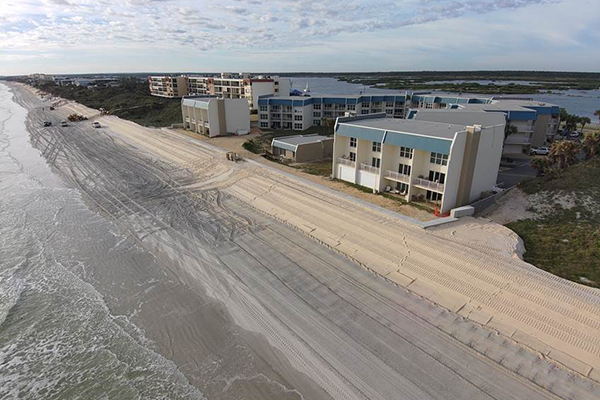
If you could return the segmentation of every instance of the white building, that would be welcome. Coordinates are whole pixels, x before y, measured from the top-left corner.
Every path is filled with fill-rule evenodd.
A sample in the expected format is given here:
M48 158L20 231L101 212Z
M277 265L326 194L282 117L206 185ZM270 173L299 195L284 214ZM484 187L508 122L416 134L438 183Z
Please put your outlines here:
M188 78L184 76L148 76L149 88L151 95L155 96L171 98L179 98L188 95Z
M442 96L425 93L415 93L410 96L410 105L411 109L408 114L409 119L417 113L421 113L423 109L427 110L446 109L474 111L481 111L491 113L501 113L505 115L508 124L515 127L517 132L508 136L505 143L504 154L509 155L528 153L530 146L541 146L553 140L558 131L559 124L560 107L554 104L546 103L524 98L498 97L485 98L458 96Z
M364 115L374 113L385 113L387 117L400 118L405 118L406 95L375 95L316 95L311 97L293 96L285 96L275 97L263 96L258 100L259 108L259 127L264 128L278 129L305 130L312 126L322 125L325 119L334 119L348 115Z
M214 97L184 97L181 102L182 113L184 129L190 130L210 137L223 136L230 134L240 135L249 133L250 129L250 121L248 104L245 99L222 99Z
M425 201L439 203L441 212L470 203L481 197L481 193L495 188L503 145L505 120L504 114L479 113L475 116L464 114L463 122L459 123L459 118L453 116L457 123L445 123L405 119L386 118L384 113L338 119L335 128L332 177L370 188L376 192L393 191L406 201Z
M180 77L158 76L148 76L151 94L164 97L200 96L211 95L222 98L237 99L242 98L247 100L250 109L256 110L259 96L288 96L291 89L291 83L289 78L283 78L275 76L259 76L253 77L246 74L240 74L234 75L223 73L218 77L202 76L184 76Z

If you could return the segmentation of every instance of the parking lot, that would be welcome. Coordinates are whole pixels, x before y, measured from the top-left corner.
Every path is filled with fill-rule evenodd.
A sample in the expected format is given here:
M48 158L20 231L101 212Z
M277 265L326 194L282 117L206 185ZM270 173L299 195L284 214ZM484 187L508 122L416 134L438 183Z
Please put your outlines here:
M512 163L501 162L500 171L498 174L497 183L498 186L504 188L509 188L525 180L530 179L536 176L536 171L531 165L530 157L524 157L515 161Z

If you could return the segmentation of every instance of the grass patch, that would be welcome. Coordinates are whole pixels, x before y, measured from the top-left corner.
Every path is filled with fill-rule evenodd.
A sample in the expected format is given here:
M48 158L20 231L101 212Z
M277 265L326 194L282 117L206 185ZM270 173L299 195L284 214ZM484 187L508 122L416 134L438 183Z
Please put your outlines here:
M333 181L339 182L344 184L355 189L366 193L373 194L373 189L360 185L349 182L335 178L334 177Z
M332 162L330 159L325 161L320 161L291 166L292 167L300 170L305 173L313 175L327 177L331 177L332 173Z
M424 205L413 202L408 202L398 197L385 193L373 193L373 190L370 188L345 181L338 179L333 179L334 181L342 183L348 186L358 190L362 192L371 194L375 196L381 196L386 198L417 209L428 212L428 213L433 214L434 210Z
M401 203L432 214L434 213L434 209L425 205L421 204L417 202L409 202L398 197L387 193L379 193L379 195L391 200L396 201Z
M256 154L263 154L270 151L271 142L273 138L285 136L315 134L326 135L332 135L333 133L330 128L319 126L313 126L303 131L289 130L278 130L262 129L260 137L250 139L243 144L244 148Z
M563 211L543 220L523 220L510 223L507 226L518 234L524 240L526 251L524 258L527 262L556 275L573 281L586 284L590 286L600 287L600 228L598 222L578 222L575 209ZM581 280L582 276L585 280Z
M242 144L243 148L253 153L257 154L261 154L262 152L262 148L258 141L254 139L250 139L246 141Z
M521 182L519 186L525 193L530 194L537 193L542 191L557 192L561 191L566 192L591 193L600 191L600 157L596 157L590 160L573 165L563 171L559 177L555 177L545 176Z
M113 87L100 88L91 90L84 87L72 86L57 86L51 82L38 86L39 89L56 96L75 101L88 107L97 109L104 108L111 114L137 123L144 126L164 127L176 123L182 123L181 104L180 99L173 99L151 96L146 82L140 82L133 79L123 79L119 87Z
M557 195L574 194L576 206L570 209L564 209L557 205L551 214L541 219L529 219L512 222L506 225L523 239L526 250L524 257L525 261L560 277L591 286L600 287L600 210L590 209L590 205L584 206L583 198L594 199L599 204L600 192L600 157L574 165L565 170L560 176L555 178L541 177L522 182L519 186L526 194L545 192L552 196Z

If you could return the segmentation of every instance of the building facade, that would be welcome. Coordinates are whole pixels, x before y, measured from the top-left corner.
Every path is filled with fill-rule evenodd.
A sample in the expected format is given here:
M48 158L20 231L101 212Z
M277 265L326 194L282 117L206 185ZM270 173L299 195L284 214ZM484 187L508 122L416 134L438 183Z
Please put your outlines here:
M337 119L335 127L332 175L336 178L370 188L377 192L392 191L406 201L426 201L439 204L441 212L447 212L453 208L468 204L480 198L483 192L492 190L495 186L503 147L505 120L503 114L481 114L479 121L482 125L467 123L454 124L404 119L385 118L385 114L375 114Z
M295 162L301 163L327 159L331 158L333 153L333 146L334 138L330 136L324 136L316 134L310 135L298 135L273 138L271 145L271 153L275 156Z
M310 97L294 96L269 97L265 96L258 99L259 111L259 128L304 130L314 126L322 125L326 119L334 120L339 117L362 115L377 113L385 113L386 117L397 118L404 118L406 109L406 95L398 95L375 96L367 95L352 95L348 96L332 95L315 96Z
M250 129L250 120L248 104L245 99L225 99L213 97L184 97L181 102L183 125L184 129L193 131L193 132L211 137L222 136L233 134L239 135L249 133Z
M288 96L291 88L291 84L289 78L262 76L253 77L246 74L237 74L235 75L223 73L219 77L203 76L190 76L176 77L181 80L176 82L176 86L180 89L177 96L169 96L165 94L175 93L171 88L173 87L173 77L169 77L165 76L161 77L155 76L149 78L151 95L167 97L182 97L186 95L195 96L204 96L208 95L231 99L246 99L249 105L250 109L255 110L259 96L277 96L281 95ZM181 89L185 86L185 92ZM185 80L185 85L181 84Z
M558 132L559 124L560 107L554 104L535 101L531 99L502 97L483 98L458 96L442 96L420 93L414 93L410 98L410 110L407 117L411 118L422 110L434 110L445 109L502 113L506 116L507 124L516 128L516 133L510 134L506 139L504 149L504 155L512 155L528 153L531 146L541 146L552 141Z
M148 76L149 88L151 95L156 96L170 98L179 98L188 95L188 79L184 76Z

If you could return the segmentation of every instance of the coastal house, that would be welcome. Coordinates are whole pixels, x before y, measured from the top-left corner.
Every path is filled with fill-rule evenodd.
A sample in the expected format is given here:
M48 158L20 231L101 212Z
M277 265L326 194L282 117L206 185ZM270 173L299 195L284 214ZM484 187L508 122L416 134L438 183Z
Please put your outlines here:
M202 96L209 95L227 99L246 99L250 109L256 112L259 96L270 96L289 95L291 87L290 79L273 76L252 76L248 74L233 74L221 73L220 76L183 76L179 77L155 76L148 77L150 85L150 91L152 95L167 97L181 97L185 95L196 96Z
M333 153L333 146L334 138L330 136L326 136L315 134L309 135L297 135L273 138L271 145L271 153L275 156L298 163L316 161L331 158Z
M222 98L203 96L205 97L184 97L181 102L183 125L184 129L193 131L193 132L211 137L224 136L229 134L240 135L249 133L250 129L250 121L248 104L245 99L220 99Z
M170 98L179 98L188 95L188 84L187 77L183 76L149 76L148 78L149 88L151 95L156 96Z
M510 155L528 153L530 146L541 146L553 140L558 131L559 123L560 107L554 104L536 101L528 98L496 97L484 98L474 97L426 94L422 93L415 93L410 96L410 109L407 114L409 119L421 113L421 120L427 120L426 114L433 110L445 109L450 110L481 111L491 113L501 113L505 116L507 124L516 128L516 132L509 135L506 139L503 154Z
M453 208L468 204L480 198L484 192L494 190L503 146L505 121L504 114L479 113L475 116L464 114L453 123L386 118L384 113L352 117L338 118L335 126L332 177L370 188L375 192L391 192L406 201L425 201L439 204L441 212L447 212Z
M312 96L281 96L277 97L263 96L258 99L259 111L259 128L298 130L302 131L314 126L321 126L326 119L334 120L339 117L371 114L384 112L386 116L394 118L404 118L405 114L406 95L398 95L374 96L368 95L316 95Z

